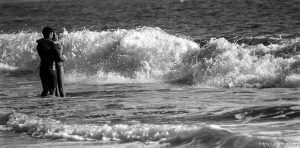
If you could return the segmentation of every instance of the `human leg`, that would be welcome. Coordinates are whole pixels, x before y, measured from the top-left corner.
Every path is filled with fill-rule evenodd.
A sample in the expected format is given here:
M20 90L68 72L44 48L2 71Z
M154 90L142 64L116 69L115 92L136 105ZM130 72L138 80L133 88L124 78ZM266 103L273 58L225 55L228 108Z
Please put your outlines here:
M42 85L43 91L42 89L41 97L44 97L48 95L48 84L47 75L47 71L45 69L41 68L40 67L39 73Z
M52 69L50 69L48 77L48 83L49 81L48 85L49 95L55 95L55 91L57 86L57 80L56 71L55 71Z
M60 97L64 97L66 96L64 90L64 85L63 87L64 83L64 70L62 65L58 66L56 66L57 74L57 85L58 93Z

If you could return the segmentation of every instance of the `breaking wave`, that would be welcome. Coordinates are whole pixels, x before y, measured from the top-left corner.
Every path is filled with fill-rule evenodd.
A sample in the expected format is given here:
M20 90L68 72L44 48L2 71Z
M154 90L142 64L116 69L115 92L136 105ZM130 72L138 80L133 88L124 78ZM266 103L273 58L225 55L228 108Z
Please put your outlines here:
M145 27L130 30L122 29L98 32L96 31L85 30L69 32L64 30L61 42L64 48L64 53L68 59L65 65L66 75L68 83L84 83L91 84L114 83L127 83L154 82L158 81L206 86L225 87L299 87L300 77L298 64L300 61L299 51L300 47L300 38L295 37L291 38L257 37L245 37L237 39L213 38L205 42L199 43L189 37L179 36L173 35L159 28ZM35 32L33 33L20 32L15 34L0 34L0 69L1 73L9 74L19 70L28 71L35 71L39 63L39 58L35 49L37 39L41 38L41 34Z
M278 139L264 139L239 133L235 133L215 125L202 125L197 126L189 125L165 125L143 124L134 124L130 125L122 124L111 125L77 124L68 124L49 118L42 118L34 116L30 116L19 113L13 113L0 118L6 121L7 130L12 130L16 132L25 133L34 137L50 139L62 139L74 141L91 141L98 140L108 144L118 142L122 143L139 142L148 143L154 142L162 147L176 146L183 147L202 147L213 148L217 147L228 148L237 147L244 148L248 147L259 148L269 147L268 148L284 147L288 144L286 141Z

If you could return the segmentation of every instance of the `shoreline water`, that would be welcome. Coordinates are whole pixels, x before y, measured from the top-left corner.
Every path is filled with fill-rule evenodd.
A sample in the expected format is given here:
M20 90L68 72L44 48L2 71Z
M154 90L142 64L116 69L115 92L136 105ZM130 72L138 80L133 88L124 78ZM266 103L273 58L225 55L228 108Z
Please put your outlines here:
M2 93L2 106L6 113L13 111L17 118L10 118L9 121L14 124L4 125L9 128L8 134L12 134L23 135L25 139L32 141L31 136L38 137L37 142L43 146L44 140L59 144L60 139L67 142L60 144L67 146L74 145L69 140L84 140L80 137L93 136L97 141L86 142L88 148L95 142L99 142L105 147L109 146L114 147L114 140L102 141L102 138L97 136L97 133L101 135L105 133L109 136L114 136L113 132L108 130L116 130L116 134L132 134L138 136L132 139L132 142L119 143L121 147L132 144L134 146L155 146L142 143L135 143L139 136L143 142L145 140L151 143L152 138L146 136L155 135L155 131L162 134L164 130L171 129L177 126L179 131L190 127L200 128L204 126L214 124L219 126L234 133L239 133L262 138L277 140L283 139L290 144L297 142L297 134L299 107L297 102L299 93L297 88L290 89L276 88L259 89L253 88L204 88L192 86L186 86L157 83L150 84L144 83L96 85L82 84L71 83L67 84L67 98L38 98L40 82L36 81L19 82L22 78L18 80L11 77L11 81L19 81L16 86L14 83L4 80L6 91ZM166 137L171 138L177 134L171 134ZM164 145L155 145L159 147L164 147ZM126 130L132 130L132 132L126 132ZM16 129L11 131L11 127ZM218 134L212 134L214 137ZM20 134L26 133L30 135ZM4 136L4 139L9 138Z

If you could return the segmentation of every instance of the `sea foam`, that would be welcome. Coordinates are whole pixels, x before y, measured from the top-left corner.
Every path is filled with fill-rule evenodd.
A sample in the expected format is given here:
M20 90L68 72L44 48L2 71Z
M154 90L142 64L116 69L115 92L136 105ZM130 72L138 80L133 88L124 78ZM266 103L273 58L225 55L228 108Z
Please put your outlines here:
M205 45L201 46L188 37L173 35L159 28L147 27L132 29L121 29L105 31L100 32L87 30L75 31L69 32L65 30L60 41L64 49L64 54L67 58L65 65L66 79L68 83L81 83L92 84L115 83L139 83L164 82L188 84L203 86L226 87L299 87L300 80L298 67L300 60L299 55L300 39L296 38L292 39L270 38L268 44L263 44L269 39L264 38L262 43L253 39L250 41L246 40L230 41L224 38L211 38ZM31 33L22 32L13 34L0 34L0 63L8 66L3 66L6 72L10 69L6 67L26 68L35 71L39 64L39 58L36 51L36 40L41 38L41 34L35 32ZM256 41L254 44L252 40Z
M91 141L99 140L104 142L102 143L119 142L123 143L140 142L148 143L151 142L158 142L163 146L173 146L188 147L202 147L213 148L217 147L226 148L234 148L232 147L246 148L250 147L257 148L284 148L288 143L288 141L276 139L265 139L254 137L244 134L231 132L216 125L201 125L196 126L190 125L173 125L137 124L130 125L122 124L111 125L73 124L67 124L51 119L40 118L35 116L28 116L24 114L17 113L13 113L8 117L7 126L11 127L11 130L18 132L25 133L34 137L52 139L62 139L74 141Z

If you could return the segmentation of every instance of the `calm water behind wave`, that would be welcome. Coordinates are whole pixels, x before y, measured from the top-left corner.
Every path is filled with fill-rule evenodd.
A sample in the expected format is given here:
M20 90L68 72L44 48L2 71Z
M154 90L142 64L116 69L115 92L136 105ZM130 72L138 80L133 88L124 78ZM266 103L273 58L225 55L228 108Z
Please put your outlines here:
M277 1L271 0L215 0L211 1L205 0L186 0L182 1L176 0L86 0L62 0L60 1L32 2L16 3L0 3L1 12L0 19L0 27L3 32L17 32L20 30L28 31L26 30L39 31L46 24L52 25L58 28L65 27L68 29L78 29L85 27L94 30L102 30L122 28L131 29L138 26L159 27L172 32L182 34L196 38L208 38L212 36L233 36L237 35L242 36L247 36L289 34L290 35L299 34L300 17L299 0L281 0Z

